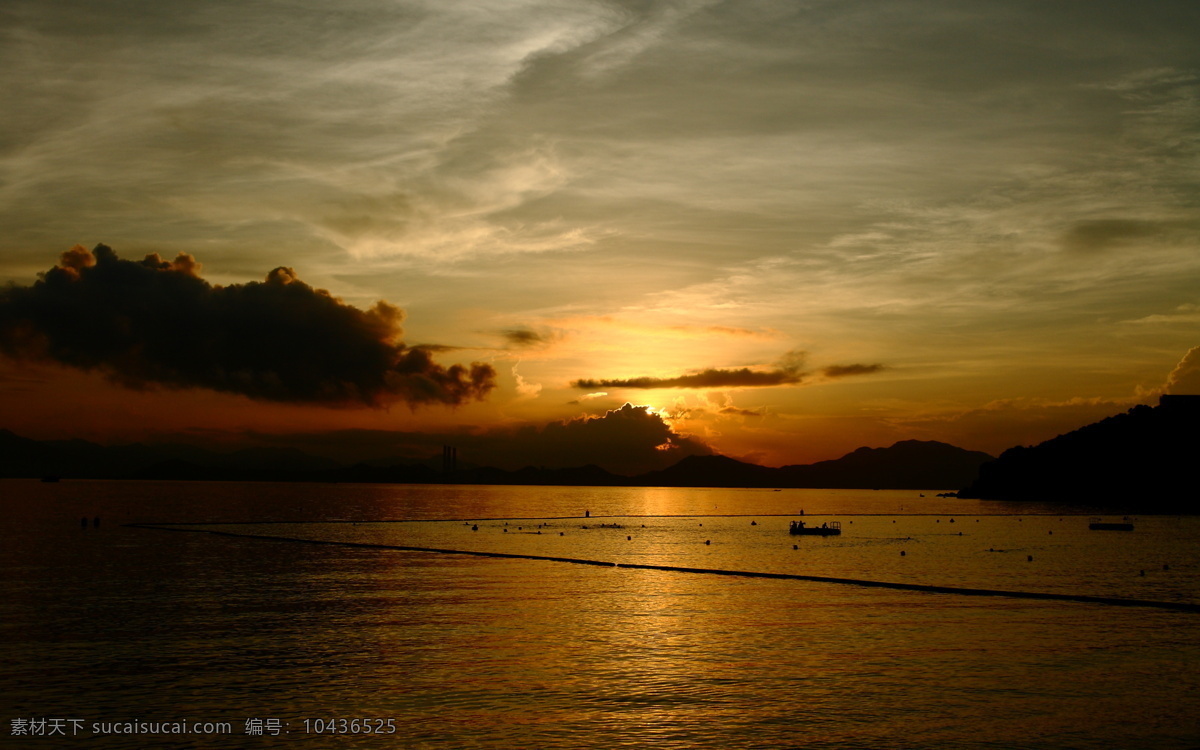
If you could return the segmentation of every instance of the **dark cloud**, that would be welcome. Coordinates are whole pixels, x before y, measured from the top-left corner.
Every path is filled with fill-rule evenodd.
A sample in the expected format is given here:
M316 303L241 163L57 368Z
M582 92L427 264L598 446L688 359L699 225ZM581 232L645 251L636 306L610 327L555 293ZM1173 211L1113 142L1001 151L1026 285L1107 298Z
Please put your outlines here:
M510 346L519 347L529 347L538 346L549 342L552 338L546 334L540 333L528 328L520 327L501 330L501 335L507 342Z
M200 387L272 401L349 406L382 406L393 402L459 404L484 397L495 385L495 370L487 364L442 366L432 361L432 347L409 347L400 341L403 311L383 301L363 311L300 281L293 270L282 266L271 271L265 281L214 287L199 276L200 265L186 253L169 262L152 253L141 261L120 260L110 247L98 245L92 252L78 246L63 254L61 261L31 286L11 286L0 292L0 351L12 358L49 360L82 370L99 372L128 387Z
M826 367L821 370L822 375L828 378L833 379L859 375L872 374L886 369L884 365L880 364L852 364L848 365L835 365Z
M797 384L803 381L805 373L794 373L782 370L758 371L747 368L737 369L707 369L697 373L669 378L641 377L626 379L582 379L571 382L572 387L580 389L615 388L650 389L677 388L717 388L740 387L762 387Z
M508 436L504 443L491 447L492 452L511 464L518 463L553 466L574 466L593 463L618 473L632 474L665 467L688 455L708 455L713 451L699 440L676 433L663 417L647 408L626 403L621 408L607 411L603 416L585 416L562 422L553 422L540 429L527 428Z
M604 388L659 389L670 388L713 388L767 387L802 384L812 373L804 371L806 355L800 351L788 351L771 370L754 370L747 367L732 369L709 368L695 373L667 378L650 377L646 376L626 379L580 379L571 382L571 386L579 389L594 390ZM828 378L835 378L877 372L885 366L878 364L868 365L855 364L829 366L820 371Z
M799 384L809 374L802 371L806 355L799 351L788 351L773 370L752 370L747 367L732 369L709 368L695 373L670 378L640 377L625 379L581 379L572 381L571 386L578 389L595 390L605 388L659 389L668 388L705 388L762 387Z
M719 413L723 415L729 415L747 417L760 417L764 416L764 412L746 409L731 406L727 406L720 409Z

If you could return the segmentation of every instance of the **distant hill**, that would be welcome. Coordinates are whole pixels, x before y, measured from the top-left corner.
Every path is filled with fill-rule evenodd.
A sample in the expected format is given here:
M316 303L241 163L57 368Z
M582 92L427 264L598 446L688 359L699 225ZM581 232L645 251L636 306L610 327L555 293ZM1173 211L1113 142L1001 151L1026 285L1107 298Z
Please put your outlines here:
M721 455L704 456L694 455L683 458L675 464L665 469L646 473L633 478L638 485L646 486L731 487L779 487L778 469L771 468L743 462Z
M903 441L887 448L861 448L842 458L815 464L769 468L719 455L688 456L669 468L632 477L616 475L596 465L564 468L526 467L515 472L491 467L472 467L444 473L420 464L372 462L345 466L292 449L245 449L227 454L183 445L146 446L141 444L107 447L85 441L33 441L0 429L0 476L78 478L351 482L374 483L434 483L579 486L802 487L906 489L946 489L964 485L974 479L978 467L992 456L932 441Z
M978 478L959 492L960 497L1006 500L1042 500L1089 505L1134 508L1147 512L1196 513L1200 508L1196 498L1197 465L1200 454L1200 396L1164 396L1157 407L1139 405L1127 412L1087 426L1032 447L1015 447L1004 452L997 460L981 467Z
M7 430L0 430L0 477L44 477L118 479L136 478L157 479L288 479L297 474L337 468L337 463L327 459L315 457L294 449L252 448L225 453L180 444L105 446L82 440L62 440L38 441L18 436Z
M974 480L981 465L994 459L985 452L967 450L937 441L906 440L898 442L887 448L860 448L841 458L804 465L785 466L779 469L786 487L926 489L952 489L960 487Z
M909 440L899 442L887 448L860 448L842 458L805 465L791 465L776 469L738 461L724 456L691 456L664 470L647 473L633 478L638 485L659 486L769 487L784 488L953 489L973 480L982 464L994 459L984 452L970 451L940 442Z

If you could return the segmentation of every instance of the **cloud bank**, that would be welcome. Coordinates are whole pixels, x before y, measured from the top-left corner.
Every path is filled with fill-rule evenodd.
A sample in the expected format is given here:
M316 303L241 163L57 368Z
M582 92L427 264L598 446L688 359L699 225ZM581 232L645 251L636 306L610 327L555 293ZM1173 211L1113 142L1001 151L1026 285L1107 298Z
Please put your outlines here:
M268 401L330 405L382 407L392 403L455 405L482 398L495 387L495 370L488 364L442 366L434 362L428 347L409 347L400 341L403 311L381 300L365 312L301 281L290 267L277 267L261 282L216 287L199 276L200 265L187 253L167 262L154 253L139 261L122 260L105 244L90 252L77 245L31 286L11 286L0 292L0 351L11 358L50 361L85 371L98 371L126 387L141 389L156 386L205 388Z
M501 464L529 463L548 466L574 466L596 464L616 473L632 474L665 467L688 455L709 455L713 450L697 439L676 433L668 422L647 407L626 403L621 408L607 411L603 416L584 416L561 422L552 422L540 428L527 427L507 436L504 441L488 446L487 451Z
M1200 395L1200 347L1191 348L1169 375L1165 387L1165 392L1174 395Z

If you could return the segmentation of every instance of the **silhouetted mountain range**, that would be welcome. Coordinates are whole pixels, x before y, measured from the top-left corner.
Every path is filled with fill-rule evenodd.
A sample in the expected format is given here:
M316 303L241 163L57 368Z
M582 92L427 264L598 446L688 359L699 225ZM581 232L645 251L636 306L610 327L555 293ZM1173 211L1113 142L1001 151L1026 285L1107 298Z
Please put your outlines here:
M1010 448L994 461L988 454L933 441L904 440L886 448L860 448L838 459L773 469L718 455L690 456L665 469L634 476L616 475L596 465L567 468L525 468L514 471L482 466L437 472L429 463L361 464L347 466L291 448L256 448L223 453L181 444L104 446L82 440L34 441L0 429L0 477L39 477L141 479L548 485L930 489L962 487L960 497L1005 500L1039 500L1095 506L1137 507L1142 512L1195 512L1196 461L1200 453L1200 396L1163 396L1157 408L1143 405L1035 446Z
M804 465L785 466L779 470L786 478L786 486L797 487L849 488L875 487L903 489L958 488L974 480L982 464L993 460L993 456L982 452L965 450L942 442L908 440L896 443L888 448L860 448L841 458Z
M489 467L471 467L441 473L422 463L346 466L293 449L246 449L226 454L185 445L135 445L107 447L80 440L62 441L34 441L0 429L0 476L77 478L426 483L628 486L798 487L907 489L943 489L964 486L976 476L979 466L993 458L987 454L932 441L902 441L888 448L861 448L842 458L813 464L769 468L718 455L688 456L669 468L630 477L614 474L596 465L567 468L524 468L512 471Z
M995 461L981 466L978 478L958 493L962 497L1007 500L1043 500L1099 506L1135 506L1143 512L1196 512L1196 470L1200 456L1200 396L1163 396L1157 407L1138 405L1124 414L1116 415L1032 447L1018 447L1007 450Z
M637 476L638 484L657 486L727 486L750 487L928 489L960 487L976 478L980 465L994 459L987 453L967 450L936 441L906 440L885 448L860 448L840 458L807 465L790 465L776 469L738 461L724 456L689 456L669 468Z
M7 430L0 430L0 477L134 478L193 479L241 479L270 478L338 468L337 462L288 448L250 448L224 453L182 444L104 446L82 440L37 441L20 437Z

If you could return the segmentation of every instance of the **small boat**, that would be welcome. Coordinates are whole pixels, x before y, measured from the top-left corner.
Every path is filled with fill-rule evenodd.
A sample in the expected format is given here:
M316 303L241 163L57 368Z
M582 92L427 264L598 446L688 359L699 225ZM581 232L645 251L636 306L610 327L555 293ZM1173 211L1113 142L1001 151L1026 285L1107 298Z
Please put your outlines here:
M839 521L833 521L824 523L820 526L807 526L804 521L792 521L789 531L790 535L805 535L826 536L841 535L841 526Z

